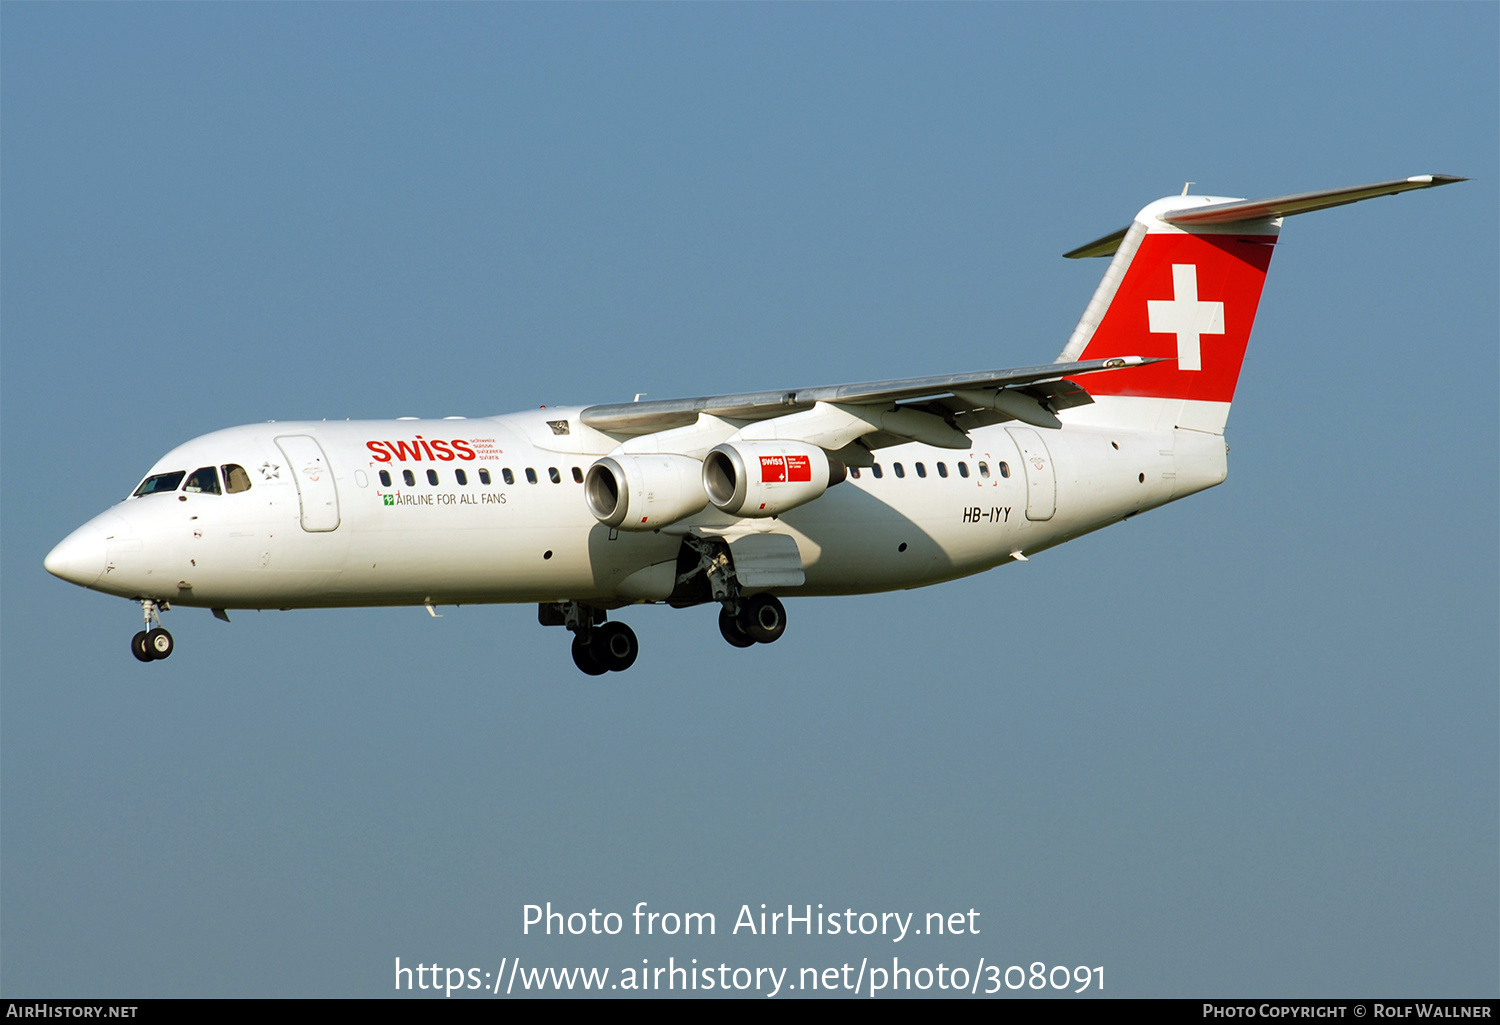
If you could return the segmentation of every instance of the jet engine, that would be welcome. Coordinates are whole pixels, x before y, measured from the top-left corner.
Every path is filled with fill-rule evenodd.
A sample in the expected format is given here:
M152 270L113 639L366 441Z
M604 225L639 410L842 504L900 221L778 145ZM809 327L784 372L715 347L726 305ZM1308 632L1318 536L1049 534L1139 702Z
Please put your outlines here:
M654 530L700 511L709 501L703 489L701 462L687 456L667 454L621 454L601 458L588 469L584 484L586 502L591 513L603 524L625 530L640 531Z
M818 498L830 487L846 478L845 466L816 445L789 441L739 441L719 445L709 452L702 465L702 486L711 502L719 509L729 514L750 517L774 516Z

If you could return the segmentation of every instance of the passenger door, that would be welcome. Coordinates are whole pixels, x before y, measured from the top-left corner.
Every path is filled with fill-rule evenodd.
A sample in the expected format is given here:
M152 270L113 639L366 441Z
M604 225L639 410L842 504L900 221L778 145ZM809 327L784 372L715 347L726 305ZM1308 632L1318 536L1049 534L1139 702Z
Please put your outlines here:
M303 529L308 532L327 532L336 530L340 523L340 517L337 490L331 466L317 440L309 436L282 436L274 440L287 459L298 491Z

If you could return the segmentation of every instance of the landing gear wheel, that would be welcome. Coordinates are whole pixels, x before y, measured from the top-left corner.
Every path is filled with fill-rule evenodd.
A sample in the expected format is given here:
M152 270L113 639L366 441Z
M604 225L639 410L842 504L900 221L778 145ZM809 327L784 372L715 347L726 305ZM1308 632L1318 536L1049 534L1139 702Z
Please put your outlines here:
M164 629L159 627L146 633L144 646L152 659L164 659L170 656L175 648L172 636Z
M624 671L634 664L639 652L638 638L627 624L615 621L596 628L590 646L597 662L609 671Z
M583 672L591 676L597 676L602 675L608 671L596 658L590 645L584 642L582 637L575 635L571 648L572 656L576 666Z
M136 633L131 641L131 652L139 661L146 662L154 661L155 655L147 648L148 631L143 630Z
M783 605L773 594L761 593L750 598L743 604L739 618L739 626L749 638L760 643L772 643L781 637L786 627L786 613Z
M739 648L751 647L756 642L746 635L739 625L735 617L730 614L727 609L721 609L719 617L719 628L724 639L733 646Z

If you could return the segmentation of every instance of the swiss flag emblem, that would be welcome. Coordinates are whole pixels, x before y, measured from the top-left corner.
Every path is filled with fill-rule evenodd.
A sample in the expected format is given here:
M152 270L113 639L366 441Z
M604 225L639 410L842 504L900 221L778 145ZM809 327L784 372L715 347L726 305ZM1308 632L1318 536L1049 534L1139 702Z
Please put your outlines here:
M1275 240L1273 236L1147 233L1096 330L1079 359L1090 360L1129 355L1164 358L1164 362L1122 372L1091 375L1078 382L1093 395L1142 395L1226 402L1232 399Z

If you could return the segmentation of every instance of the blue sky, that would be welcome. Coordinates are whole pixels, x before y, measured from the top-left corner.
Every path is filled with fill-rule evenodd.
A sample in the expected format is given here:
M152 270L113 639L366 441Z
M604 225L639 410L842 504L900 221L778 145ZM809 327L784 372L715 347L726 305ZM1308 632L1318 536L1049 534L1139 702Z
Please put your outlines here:
M804 966L897 955L912 962L1103 965L1112 995L1490 995L1500 989L1497 782L1497 11L1493 5L5 5L0 11L0 371L4 590L0 666L0 986L8 996L386 995L394 963L635 965L642 958ZM585 680L529 607L237 614L227 627L199 609L169 613L178 654L148 667L128 657L136 609L48 577L40 560L66 532L123 496L161 452L201 432L262 419L482 415L546 404L699 394L1036 364L1058 353L1104 268L1058 258L1193 179L1195 191L1258 197L1427 172L1469 175L1471 183L1290 219L1272 266L1230 424L1230 478L1224 486L1000 571L916 592L788 602L792 626L778 645L737 653L719 639L711 610L627 612L644 652L629 674ZM885 911L981 911L982 934L906 944L724 935L742 903ZM696 941L521 936L522 905L715 911L721 935Z

